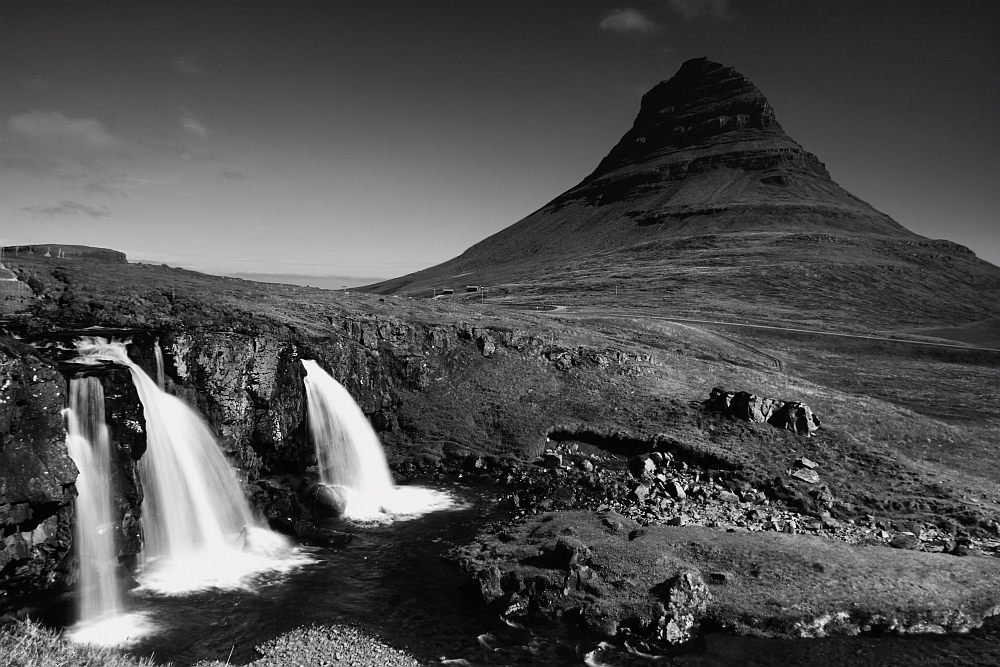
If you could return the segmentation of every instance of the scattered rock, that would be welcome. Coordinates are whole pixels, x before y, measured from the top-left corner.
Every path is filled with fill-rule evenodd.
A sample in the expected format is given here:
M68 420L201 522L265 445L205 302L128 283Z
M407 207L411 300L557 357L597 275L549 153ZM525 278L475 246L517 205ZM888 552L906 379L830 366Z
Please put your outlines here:
M800 468L791 472L791 476L811 484L818 483L820 479L818 473L811 469L807 468Z
M563 460L561 455L553 452L550 452L543 455L543 463L544 467L551 469L562 467Z
M900 532L893 536L889 543L890 546L897 549L905 549L914 550L920 548L920 540L913 533L907 532Z

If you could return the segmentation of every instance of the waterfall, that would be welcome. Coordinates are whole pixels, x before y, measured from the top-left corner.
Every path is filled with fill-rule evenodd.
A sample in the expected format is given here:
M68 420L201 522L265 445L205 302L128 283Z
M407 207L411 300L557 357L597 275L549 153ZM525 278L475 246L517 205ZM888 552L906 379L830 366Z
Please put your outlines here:
M306 372L305 383L310 432L314 442L321 482L341 489L347 501L345 517L364 520L380 520L418 515L450 506L453 502L447 494L422 487L395 487L381 444L367 418L345 387L312 360L301 360Z
M115 574L115 553L110 476L110 445L104 412L104 392L99 380L93 377L70 380L70 409L66 412L68 436L66 441L70 456L78 468L75 536L80 566L80 585L78 608L80 621L85 623L120 614L122 605Z
M143 568L139 579L143 587L162 593L179 593L211 587L242 587L248 575L267 569L282 569L291 564L291 553L281 537L255 525L235 472L228 463L209 428L196 412L181 400L162 391L152 379L129 358L124 343L107 341L99 338L84 338L76 344L83 363L109 361L129 368L143 408L147 440L146 452L138 463L143 492L142 527L144 538Z
M154 353L156 365L156 381L157 385L160 390L165 390L165 383L164 360L162 349L157 338L154 342Z
M143 635L149 628L140 615L123 613L123 605L116 573L115 533L112 505L110 442L105 416L103 387L96 377L87 377L70 380L69 408L64 413L67 420L67 450L78 469L74 538L79 562L78 621L68 634L75 642L108 645L122 645Z

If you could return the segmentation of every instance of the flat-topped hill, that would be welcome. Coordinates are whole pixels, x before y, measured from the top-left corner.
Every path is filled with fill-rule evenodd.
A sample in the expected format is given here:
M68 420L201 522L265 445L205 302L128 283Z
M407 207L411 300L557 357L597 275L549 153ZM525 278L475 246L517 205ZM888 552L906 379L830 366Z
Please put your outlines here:
M6 246L2 248L3 257L16 257L21 255L51 257L100 259L105 261L126 262L127 258L125 253L110 249L79 245L49 244L35 244L31 245L24 245Z

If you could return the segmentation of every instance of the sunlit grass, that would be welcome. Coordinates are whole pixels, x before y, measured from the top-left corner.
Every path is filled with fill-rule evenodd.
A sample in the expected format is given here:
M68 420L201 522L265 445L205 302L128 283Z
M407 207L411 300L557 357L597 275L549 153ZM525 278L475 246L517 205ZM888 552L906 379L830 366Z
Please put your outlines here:
M116 649L69 643L60 633L31 620L0 627L0 662L7 667L152 667L157 664L152 658L138 658Z

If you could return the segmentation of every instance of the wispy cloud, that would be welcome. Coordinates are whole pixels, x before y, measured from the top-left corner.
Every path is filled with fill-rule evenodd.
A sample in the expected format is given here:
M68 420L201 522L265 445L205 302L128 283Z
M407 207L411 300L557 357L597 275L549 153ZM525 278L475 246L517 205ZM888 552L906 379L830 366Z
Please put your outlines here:
M697 18L712 18L723 19L731 17L729 5L729 0L668 0L669 7L676 12L682 15L684 19L689 20Z
M192 75L201 73L201 69L193 56L183 56L175 59L174 64L177 71L183 74Z
M180 120L181 128L197 136L204 141L208 138L209 132L206 126L200 121L190 112L185 111L182 115Z
M234 180L245 180L253 178L251 175L238 171L224 168L221 172L221 175L226 178Z
M614 10L603 18L599 25L600 29L620 33L652 33L659 29L658 24L646 17L641 11L631 8Z
M82 216L94 218L98 218L110 216L111 212L107 207L102 205L94 206L90 206L73 201L63 200L57 204L49 205L35 205L24 207L23 210L49 219L68 216Z
M6 123L9 130L18 135L31 140L62 143L89 148L113 148L120 142L108 132L97 120L89 118L69 119L61 112L45 112L36 110L23 114L10 116Z
M90 194L102 194L107 196L129 198L128 194L125 191L118 187L111 185L99 183L89 183L84 186L84 190Z

